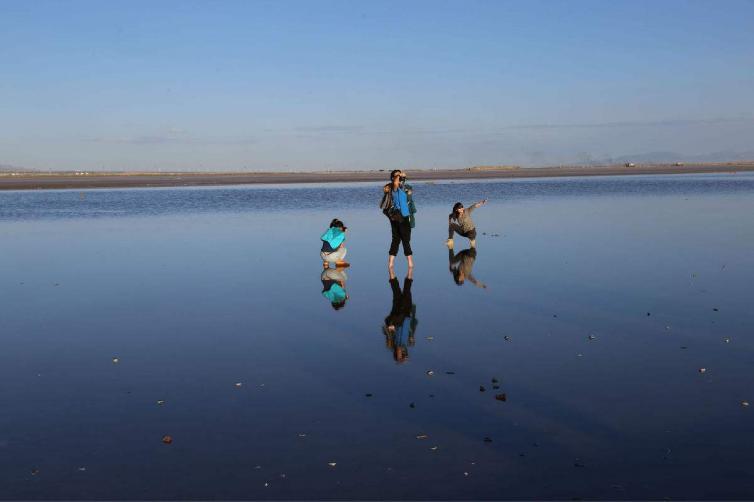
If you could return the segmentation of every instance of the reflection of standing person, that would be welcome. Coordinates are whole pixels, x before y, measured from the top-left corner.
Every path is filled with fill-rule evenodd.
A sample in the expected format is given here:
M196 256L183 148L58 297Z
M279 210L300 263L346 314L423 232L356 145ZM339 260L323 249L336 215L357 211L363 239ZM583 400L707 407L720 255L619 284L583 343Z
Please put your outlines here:
M477 250L474 248L466 249L455 254L452 248L449 249L449 269L456 284L462 286L467 278L475 286L482 288L487 288L485 284L477 280L473 275L472 271L477 254Z
M471 213L477 208L485 204L488 200L484 200L470 205L468 208L464 208L463 204L459 202L454 204L452 212L449 216L448 223L448 236L447 245L453 248L453 242L454 232L469 239L471 247L475 247L476 241L476 230L475 225L471 217Z
M389 253L388 267L393 269L395 257L397 255L399 246L403 246L404 255L406 256L409 268L414 266L410 242L412 223L411 225L412 214L409 202L412 190L403 184L406 178L400 170L393 170L391 174L391 182L384 186L384 194L380 206L384 213L390 221L392 237Z
M344 307L347 299L349 298L345 290L347 277L345 270L339 269L328 268L321 272L321 280L323 288L322 295L329 300L334 309L338 310Z
M331 263L336 265L336 267L346 267L350 265L344 261L347 251L345 244L345 234L347 227L338 218L332 220L328 229L321 237L322 245L320 255L323 261L323 267L328 269Z
M416 307L412 301L411 287L413 282L410 268L404 282L402 291L395 275L391 270L389 283L392 291L392 307L389 315L385 318L383 331L385 335L387 348L393 351L393 356L396 362L403 363L408 357L408 347L415 344L414 334L418 323L416 319Z

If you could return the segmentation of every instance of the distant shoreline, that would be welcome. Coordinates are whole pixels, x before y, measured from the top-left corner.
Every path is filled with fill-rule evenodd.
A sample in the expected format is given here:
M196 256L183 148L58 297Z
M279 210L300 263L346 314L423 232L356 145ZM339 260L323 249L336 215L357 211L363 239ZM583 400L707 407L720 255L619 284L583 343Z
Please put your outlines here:
M181 172L171 173L139 172L129 173L123 172L78 174L71 172L49 173L0 173L0 190L29 190L107 188L160 187L266 184L333 183L387 181L389 170L379 171L302 172L251 172L205 173ZM465 180L593 176L664 174L721 173L749 172L754 171L754 161L740 162L696 164L645 164L633 166L590 166L578 167L570 166L537 168L487 167L440 170L408 170L409 179L416 181Z

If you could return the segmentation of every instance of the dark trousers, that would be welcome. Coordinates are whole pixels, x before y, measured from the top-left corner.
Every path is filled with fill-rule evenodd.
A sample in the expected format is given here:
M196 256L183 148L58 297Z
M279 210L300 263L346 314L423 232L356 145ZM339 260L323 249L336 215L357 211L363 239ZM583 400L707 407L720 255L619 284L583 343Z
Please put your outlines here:
M410 244L411 234L411 227L408 218L404 218L402 222L397 222L390 220L392 235L392 239L389 252L390 256L396 256L398 252L399 244L402 243L405 256L411 256L412 252Z

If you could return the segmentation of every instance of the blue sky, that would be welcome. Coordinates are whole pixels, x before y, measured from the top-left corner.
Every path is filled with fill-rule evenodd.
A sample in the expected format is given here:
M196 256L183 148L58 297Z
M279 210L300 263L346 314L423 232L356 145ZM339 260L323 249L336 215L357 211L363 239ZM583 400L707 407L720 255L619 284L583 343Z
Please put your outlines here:
M282 170L462 167L483 164L548 165L670 151L689 158L754 154L754 1L431 1L256 2L18 1L0 0L0 164L46 169Z

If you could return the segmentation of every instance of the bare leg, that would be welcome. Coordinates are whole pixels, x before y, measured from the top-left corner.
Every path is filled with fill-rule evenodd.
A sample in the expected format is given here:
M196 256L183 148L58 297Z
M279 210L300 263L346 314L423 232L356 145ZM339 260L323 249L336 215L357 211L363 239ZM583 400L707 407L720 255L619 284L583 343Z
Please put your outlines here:
M413 269L414 266L413 255L409 255L408 257L407 255L407 259L409 270L412 269Z
M389 255L388 267L391 271L394 267L395 255Z

